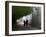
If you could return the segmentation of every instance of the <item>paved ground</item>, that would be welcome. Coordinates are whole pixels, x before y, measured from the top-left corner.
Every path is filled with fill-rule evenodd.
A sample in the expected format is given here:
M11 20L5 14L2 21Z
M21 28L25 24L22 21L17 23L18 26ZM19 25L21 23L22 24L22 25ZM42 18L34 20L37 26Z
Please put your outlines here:
M16 30L37 30L39 29L34 27L28 26L23 26L17 25L13 28L14 32Z

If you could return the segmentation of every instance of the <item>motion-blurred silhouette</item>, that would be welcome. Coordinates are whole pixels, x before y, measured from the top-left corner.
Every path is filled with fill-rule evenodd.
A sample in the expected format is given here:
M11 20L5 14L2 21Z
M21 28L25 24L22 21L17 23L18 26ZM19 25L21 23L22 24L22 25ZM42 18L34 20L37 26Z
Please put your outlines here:
M26 18L26 22L24 19L24 26L28 26L28 20Z

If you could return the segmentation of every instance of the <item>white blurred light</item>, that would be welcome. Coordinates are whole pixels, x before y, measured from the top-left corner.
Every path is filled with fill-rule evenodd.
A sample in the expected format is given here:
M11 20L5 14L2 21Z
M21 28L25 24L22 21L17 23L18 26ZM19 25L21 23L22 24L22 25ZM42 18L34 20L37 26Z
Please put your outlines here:
M27 18L29 24L30 23L31 23L32 18L32 14L31 14L24 16L16 20L18 26L19 25L24 26L24 20L25 22Z

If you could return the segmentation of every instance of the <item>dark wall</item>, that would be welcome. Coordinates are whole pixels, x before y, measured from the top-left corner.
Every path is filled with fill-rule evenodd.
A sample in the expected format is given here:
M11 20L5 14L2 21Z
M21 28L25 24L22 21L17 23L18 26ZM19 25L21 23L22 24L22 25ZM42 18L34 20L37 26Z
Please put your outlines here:
M36 7L32 14L32 26L34 27L41 28L41 8L39 6L37 9Z

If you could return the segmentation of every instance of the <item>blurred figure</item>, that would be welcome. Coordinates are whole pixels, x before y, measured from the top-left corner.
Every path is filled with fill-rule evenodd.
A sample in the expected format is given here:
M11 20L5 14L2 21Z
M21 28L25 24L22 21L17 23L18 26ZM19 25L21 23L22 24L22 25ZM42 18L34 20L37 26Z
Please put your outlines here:
M28 20L26 18L26 26L28 26Z
M24 26L28 26L28 20L26 18L26 22L24 19Z
M24 25L25 27L25 23L26 23L24 19Z

